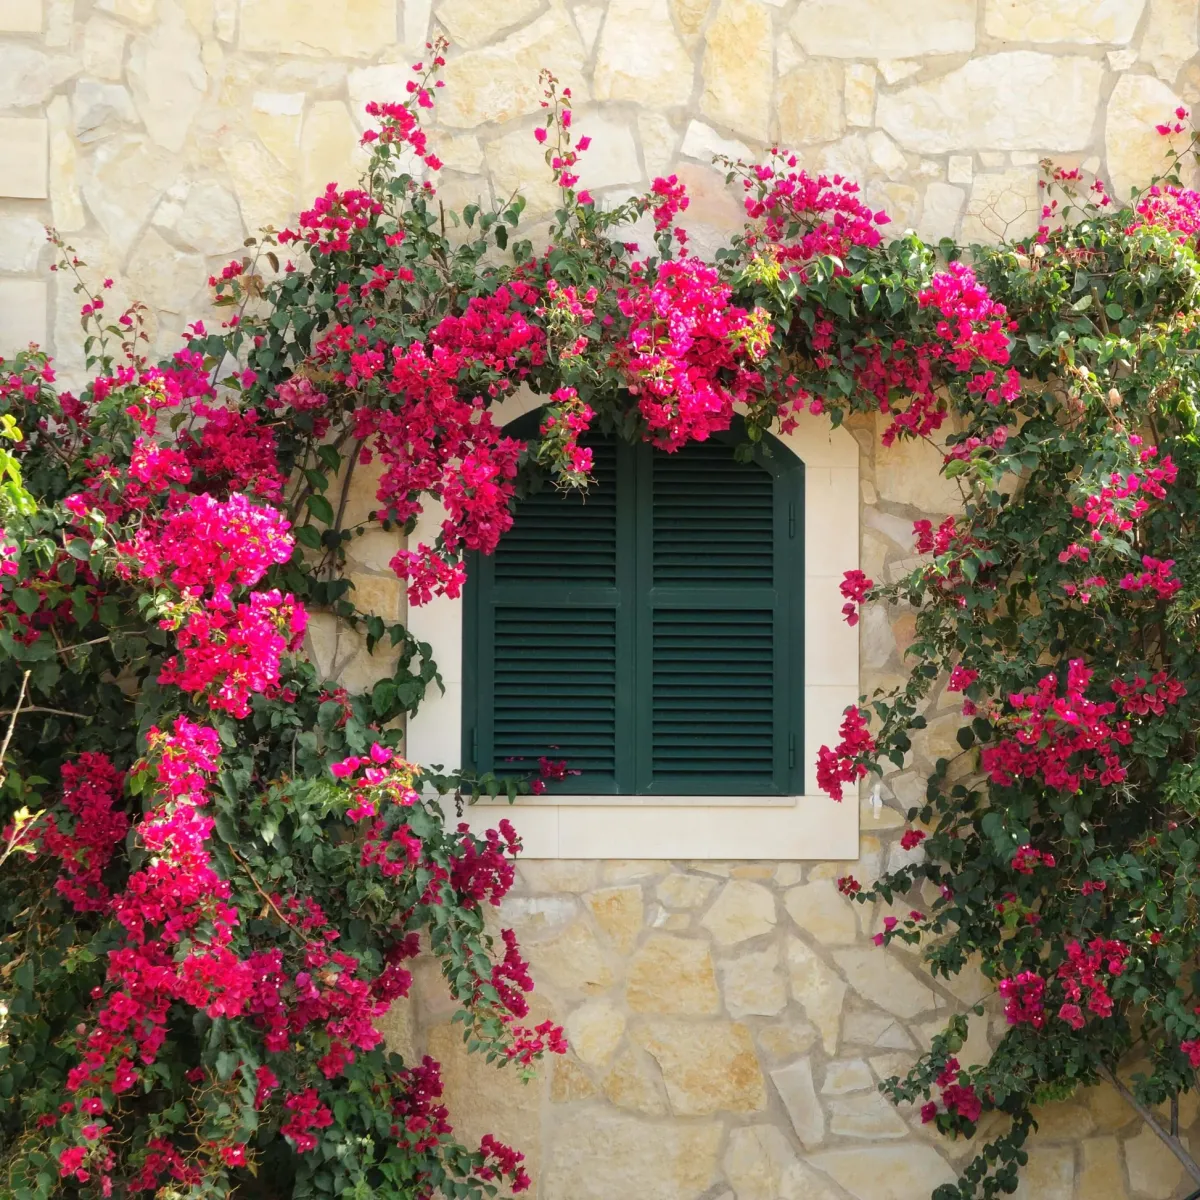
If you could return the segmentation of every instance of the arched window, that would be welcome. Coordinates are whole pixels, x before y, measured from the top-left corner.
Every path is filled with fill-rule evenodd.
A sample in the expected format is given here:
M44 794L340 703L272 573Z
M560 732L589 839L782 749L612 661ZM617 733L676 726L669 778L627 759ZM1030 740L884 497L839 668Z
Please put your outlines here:
M536 772L540 756L563 761L572 772L554 791L590 795L701 796L707 795L786 796L803 793L803 463L775 438L756 443L747 461L736 452L747 441L740 422L729 432L671 453L612 437L592 437L595 484L586 495L547 487L517 503L514 525L493 555L469 562L463 629L463 763L499 775ZM509 426L514 436L535 436L537 412Z

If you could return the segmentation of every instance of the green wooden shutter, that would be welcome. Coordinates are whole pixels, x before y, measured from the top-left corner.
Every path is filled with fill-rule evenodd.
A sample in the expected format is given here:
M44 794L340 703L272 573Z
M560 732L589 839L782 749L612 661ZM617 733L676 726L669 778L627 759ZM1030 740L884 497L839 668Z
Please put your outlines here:
M593 437L596 484L586 496L546 489L517 503L514 525L490 559L476 556L469 568L464 646L464 763L502 775L535 771L539 755L564 760L580 773L554 791L599 794L789 794L803 788L796 753L800 738L802 554L798 537L802 466L784 451L773 458L761 444L750 463L735 460L740 431L668 455L649 446Z

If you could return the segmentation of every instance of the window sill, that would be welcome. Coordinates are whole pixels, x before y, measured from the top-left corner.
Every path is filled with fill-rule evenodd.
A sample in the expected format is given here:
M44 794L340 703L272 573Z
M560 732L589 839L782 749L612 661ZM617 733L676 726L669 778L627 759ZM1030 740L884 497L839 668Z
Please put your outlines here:
M695 796L674 795L558 794L548 793L540 796L520 796L511 804L505 796L483 797L473 802L474 807L566 807L589 806L618 807L687 807L792 808L806 798L798 796L730 796L707 795Z

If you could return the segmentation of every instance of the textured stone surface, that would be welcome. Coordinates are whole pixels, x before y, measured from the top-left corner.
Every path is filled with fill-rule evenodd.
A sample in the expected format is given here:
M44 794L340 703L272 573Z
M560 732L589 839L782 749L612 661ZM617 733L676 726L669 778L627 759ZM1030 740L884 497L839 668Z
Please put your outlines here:
M855 905L839 893L833 880L816 880L786 891L784 898L785 908L796 926L821 942L830 945L850 945L859 937Z
M315 5L308 0L242 0L240 19L240 44L244 49L309 55L366 56L376 53L395 39L397 24L397 0L327 0Z
M538 0L446 0L438 6L438 18L446 28L454 44L459 46L472 47L484 44L499 34L521 24L537 13L540 7Z
M666 1100L655 1080L656 1069L652 1068L644 1052L628 1048L619 1054L612 1067L603 1080L603 1092L607 1099L619 1108L652 1116L660 1116L667 1113L668 1107Z
M1182 152L1186 147L1189 136L1187 132L1166 139L1156 132L1155 125L1166 120L1181 103L1181 99L1165 84L1149 76L1124 74L1117 82L1107 105L1105 132L1110 189L1117 200L1127 200L1133 187L1145 185L1151 176L1166 171L1165 152L1170 145Z
M771 1079L783 1102L796 1135L806 1149L813 1149L823 1141L825 1134L825 1117L814 1086L811 1064L808 1059L800 1059L793 1063L771 1072Z
M0 356L9 357L17 350L25 348L31 342L43 346L47 345L47 286L44 282L31 280L0 279Z
M647 939L629 964L626 998L631 1009L643 1013L697 1015L716 1012L719 1000L711 955L707 943L700 939L654 934Z
M778 116L781 139L791 147L832 140L842 133L845 123L842 90L842 70L839 63L826 61L800 64L783 76L778 83Z
M783 1133L776 1126L756 1124L732 1130L723 1160L725 1176L736 1191L736 1200L833 1200L833 1192L802 1164Z
M975 174L963 219L960 237L964 243L995 243L1004 237L1015 238L1028 236L1035 232L1039 219L1041 202L1036 168L1013 168L1005 171Z
M757 952L749 953L720 964L721 988L726 1007L731 1016L738 1017L749 1015L770 1016L781 1012L787 1003L786 979L780 967L780 948L776 945Z
M634 100L649 107L662 107L686 103L693 90L693 67L691 58L673 27L666 0L611 0L597 46L593 85L596 98L602 100Z
M48 132L46 119L0 117L0 196L20 198L45 198L48 190Z
M956 1175L935 1150L927 1146L915 1144L907 1147L866 1147L821 1152L809 1158L812 1164L829 1175L843 1188L858 1200L917 1200L928 1195L938 1186L951 1183Z
M798 43L809 55L895 59L927 54L944 54L971 50L975 43L976 6L973 0L923 0L919 19L913 19L913 10L906 0L801 0L789 28Z
M29 272L36 268L45 240L44 226L34 218L27 215L0 216L0 272Z
M708 27L702 68L704 85L699 105L706 116L744 136L764 142L769 134L770 95L761 82L772 72L771 21L768 8L758 0L721 0L717 13Z
M177 5L165 2L161 6L160 21L146 34L133 40L129 55L128 70L132 94L142 120L151 136L157 143L174 152L181 151L207 90L208 78L201 56L200 39Z
M1196 0L1149 0L1149 18L1138 56L1141 61L1149 63L1162 80L1173 81L1182 65L1195 55L1200 48Z
M937 1005L937 999L931 987L906 970L894 953L870 946L834 951L834 958L853 988L864 997L880 1007L901 1017L910 1018Z
M907 148L934 153L980 145L1004 149L1077 150L1089 144L1099 100L1103 69L1094 59L1080 57L1062 57L1031 51L1014 51L976 58L938 78L914 84L878 98L877 123Z
M0 0L0 32L15 33L37 33L43 29L43 0Z
M1185 1174L1183 1166L1175 1156L1166 1150L1156 1135L1147 1126L1142 1126L1140 1132L1123 1145L1130 1186L1135 1195L1144 1196L1149 1200L1171 1200L1184 1180Z
M738 1023L713 1022L700 1025L682 1020L655 1020L637 1031L638 1040L658 1062L673 1114L680 1116L707 1115L723 1111L741 1113L763 1111L767 1103L765 1085L748 1027Z
M568 1019L565 1027L571 1047L580 1060L589 1065L601 1065L609 1060L620 1042L625 1030L625 1016L610 1000L602 999L586 1003L574 1011Z
M750 881L730 880L722 889L702 920L702 924L720 945L731 945L769 932L776 923L775 897L766 887Z
M787 958L792 994L803 1008L807 1016L820 1033L823 1045L828 1053L836 1052L846 989L846 983L829 967L800 939L793 938L788 941Z
M989 35L1009 41L1127 44L1132 38L1147 0L985 0L985 28Z
M564 990L591 992L603 991L613 981L613 972L595 935L583 920L578 920L554 937L544 941L530 943L526 949L535 972L541 972L548 980Z

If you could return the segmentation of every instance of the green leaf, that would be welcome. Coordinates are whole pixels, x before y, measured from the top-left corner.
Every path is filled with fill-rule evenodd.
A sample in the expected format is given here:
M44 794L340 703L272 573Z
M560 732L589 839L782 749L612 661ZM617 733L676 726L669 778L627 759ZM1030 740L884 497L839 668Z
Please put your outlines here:
M334 519L334 510L329 500L322 496L313 494L307 497L305 502L307 507L314 517L328 526L332 526Z

